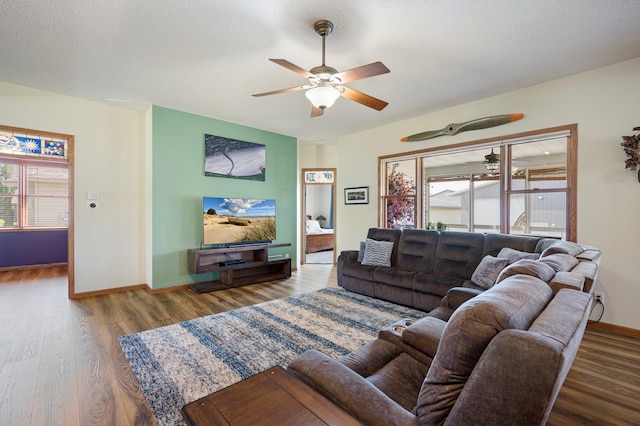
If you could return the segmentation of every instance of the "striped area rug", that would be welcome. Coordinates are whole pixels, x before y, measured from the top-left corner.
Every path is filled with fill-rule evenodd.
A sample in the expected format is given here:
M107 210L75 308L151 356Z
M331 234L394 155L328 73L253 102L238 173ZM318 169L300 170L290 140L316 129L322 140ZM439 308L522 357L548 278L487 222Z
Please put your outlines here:
M184 425L180 412L183 405L277 365L285 367L294 358L309 349L316 349L335 358L345 355L375 338L379 330L403 318L418 318L425 316L422 312L340 289L329 288L293 296L160 328L120 337L119 341L159 425Z

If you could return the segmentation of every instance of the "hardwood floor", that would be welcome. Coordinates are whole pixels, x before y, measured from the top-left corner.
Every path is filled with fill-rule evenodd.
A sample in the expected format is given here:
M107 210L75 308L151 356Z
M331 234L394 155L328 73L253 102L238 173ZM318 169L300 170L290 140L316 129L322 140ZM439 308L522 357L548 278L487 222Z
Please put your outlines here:
M198 295L186 290L156 294L140 290L96 296L72 301L67 299L66 269L62 268L46 268L0 272L0 425L84 425L91 424L114 425L151 425L155 422L117 340L119 336L229 310L298 293L336 285L335 269L328 265L304 265L287 281L260 284ZM550 425L606 425L640 424L640 338L616 335L599 329L588 329L572 369L562 389L549 420Z

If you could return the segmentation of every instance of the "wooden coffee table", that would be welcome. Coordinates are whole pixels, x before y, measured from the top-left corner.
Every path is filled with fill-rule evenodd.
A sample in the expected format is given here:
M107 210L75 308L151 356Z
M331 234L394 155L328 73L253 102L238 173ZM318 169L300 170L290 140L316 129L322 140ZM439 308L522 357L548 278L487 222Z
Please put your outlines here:
M186 405L182 409L182 415L188 425L282 425L303 425L307 426L322 425L361 425L361 423L323 396L304 383L288 373L279 365Z

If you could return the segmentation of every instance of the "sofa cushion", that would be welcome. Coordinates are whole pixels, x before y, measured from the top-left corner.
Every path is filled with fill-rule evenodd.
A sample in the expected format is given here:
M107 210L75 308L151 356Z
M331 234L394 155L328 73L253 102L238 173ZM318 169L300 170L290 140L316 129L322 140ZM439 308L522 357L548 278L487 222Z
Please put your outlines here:
M438 276L429 274L415 273L412 285L415 292L420 293L433 294L439 296L440 298L445 296L450 289L454 287L459 287L463 285L464 280L457 278L442 276Z
M364 256L362 262L363 265L385 266L391 266L391 257L394 245L394 242L383 241L379 241L367 238Z
M468 378L490 341L500 332L507 329L527 329L551 298L553 294L549 286L543 281L531 276L517 275L466 302L454 312L445 329L436 354L424 381L418 398L417 409L421 424L442 424L462 391Z
M585 250L578 244L573 242L567 241L557 241L548 247L541 253L541 257L545 257L557 253L561 253L568 254L574 257L582 253Z
M504 258L498 258L488 255L481 260L481 261L472 275L471 280L473 283L483 288L488 289L494 285L500 273L508 263L508 259Z
M414 276L418 273L413 271L405 270L395 267L386 267L382 266L375 269L373 279L378 283L389 286L406 288L407 289L412 289Z
M540 279L548 283L554 276L556 272L552 267L542 262L534 260L522 259L504 268L496 280L496 283L500 283L510 276L521 274L532 276Z
M410 412L414 410L420 386L427 372L428 367L416 360L406 353L402 353L398 357L393 359L382 368L372 375L365 378L372 384L406 410Z
M470 279L476 267L481 262L485 235L483 234L462 232L446 231L440 233L434 266L434 273L438 274L436 275L462 279L463 280Z
M353 277L364 280L370 281L374 281L374 273L377 266L368 265L364 265L360 263L356 262L346 262L343 266L342 271L343 275L349 277Z
M294 360L287 366L287 370L296 377L308 384L329 399L366 424L380 424L380 419L385 419L385 425L413 425L417 424L415 415L403 408L365 378L351 370L350 368L336 360L315 350L308 350Z
M597 249L593 248L586 248L583 252L575 257L582 261L599 262L601 256L601 252Z
M377 339L371 341L352 352L338 359L340 363L345 365L363 377L367 377L373 374L393 359L399 356L402 352L400 347L384 340Z
M581 291L583 290L585 282L585 277L578 273L565 271L557 272L549 284L555 293L564 288L566 288Z
M586 318L577 324L576 318L582 318L588 316L590 303L590 295L582 292L573 291L569 289L561 289L550 302L544 312L541 313L530 326L529 331L541 334L548 337L552 338L558 346L558 350L562 350L576 336L576 325L583 328ZM579 341L575 343L579 345Z
M556 272L567 271L571 271L580 261L570 254L558 253L554 254L545 256L540 258L539 261L548 265L553 268Z
M439 231L419 229L404 229L402 233L398 246L398 252L397 265L399 268L426 273L434 273L434 264L439 236Z
M486 234L484 244L483 255L488 255L497 256L502 248L507 247L524 252L536 252L536 246L542 238L536 237L519 235L501 234L497 233L495 234Z
M584 276L585 280L583 291L590 293L592 290L593 284L596 280L598 272L598 266L596 263L588 261L581 261L570 271Z
M477 285L470 280L465 280L462 285L463 288L473 289L474 290L484 291L487 290Z
M403 352L399 346L382 339L376 339L339 359L338 361L363 377L404 408L410 411L414 409L419 389L427 371L427 365L421 363Z
M507 247L503 247L500 251L497 256L497 257L501 258L505 258L509 260L509 265L519 260L525 259L534 260L538 259L540 256L540 254L531 252L525 252Z

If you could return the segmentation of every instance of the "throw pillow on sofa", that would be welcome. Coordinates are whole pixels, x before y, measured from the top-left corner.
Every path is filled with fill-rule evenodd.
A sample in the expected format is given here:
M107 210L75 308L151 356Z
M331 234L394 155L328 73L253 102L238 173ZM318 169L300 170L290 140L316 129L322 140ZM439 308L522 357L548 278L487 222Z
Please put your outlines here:
M497 256L499 258L505 258L509 260L508 264L511 264L519 260L526 259L535 260L539 258L541 254L525 252L514 249L507 247L503 247L500 251Z
M366 249L366 242L362 241L361 240L359 247L359 251L357 256L357 260L358 262L362 262L364 258L364 254Z
M384 266L391 266L390 258L393 250L393 242L385 241L379 241L367 238L365 242L365 251L362 263L363 265Z
M500 273L508 264L509 260L505 258L499 258L488 255L482 259L480 263L476 268L470 280L475 284L486 289L493 287Z

